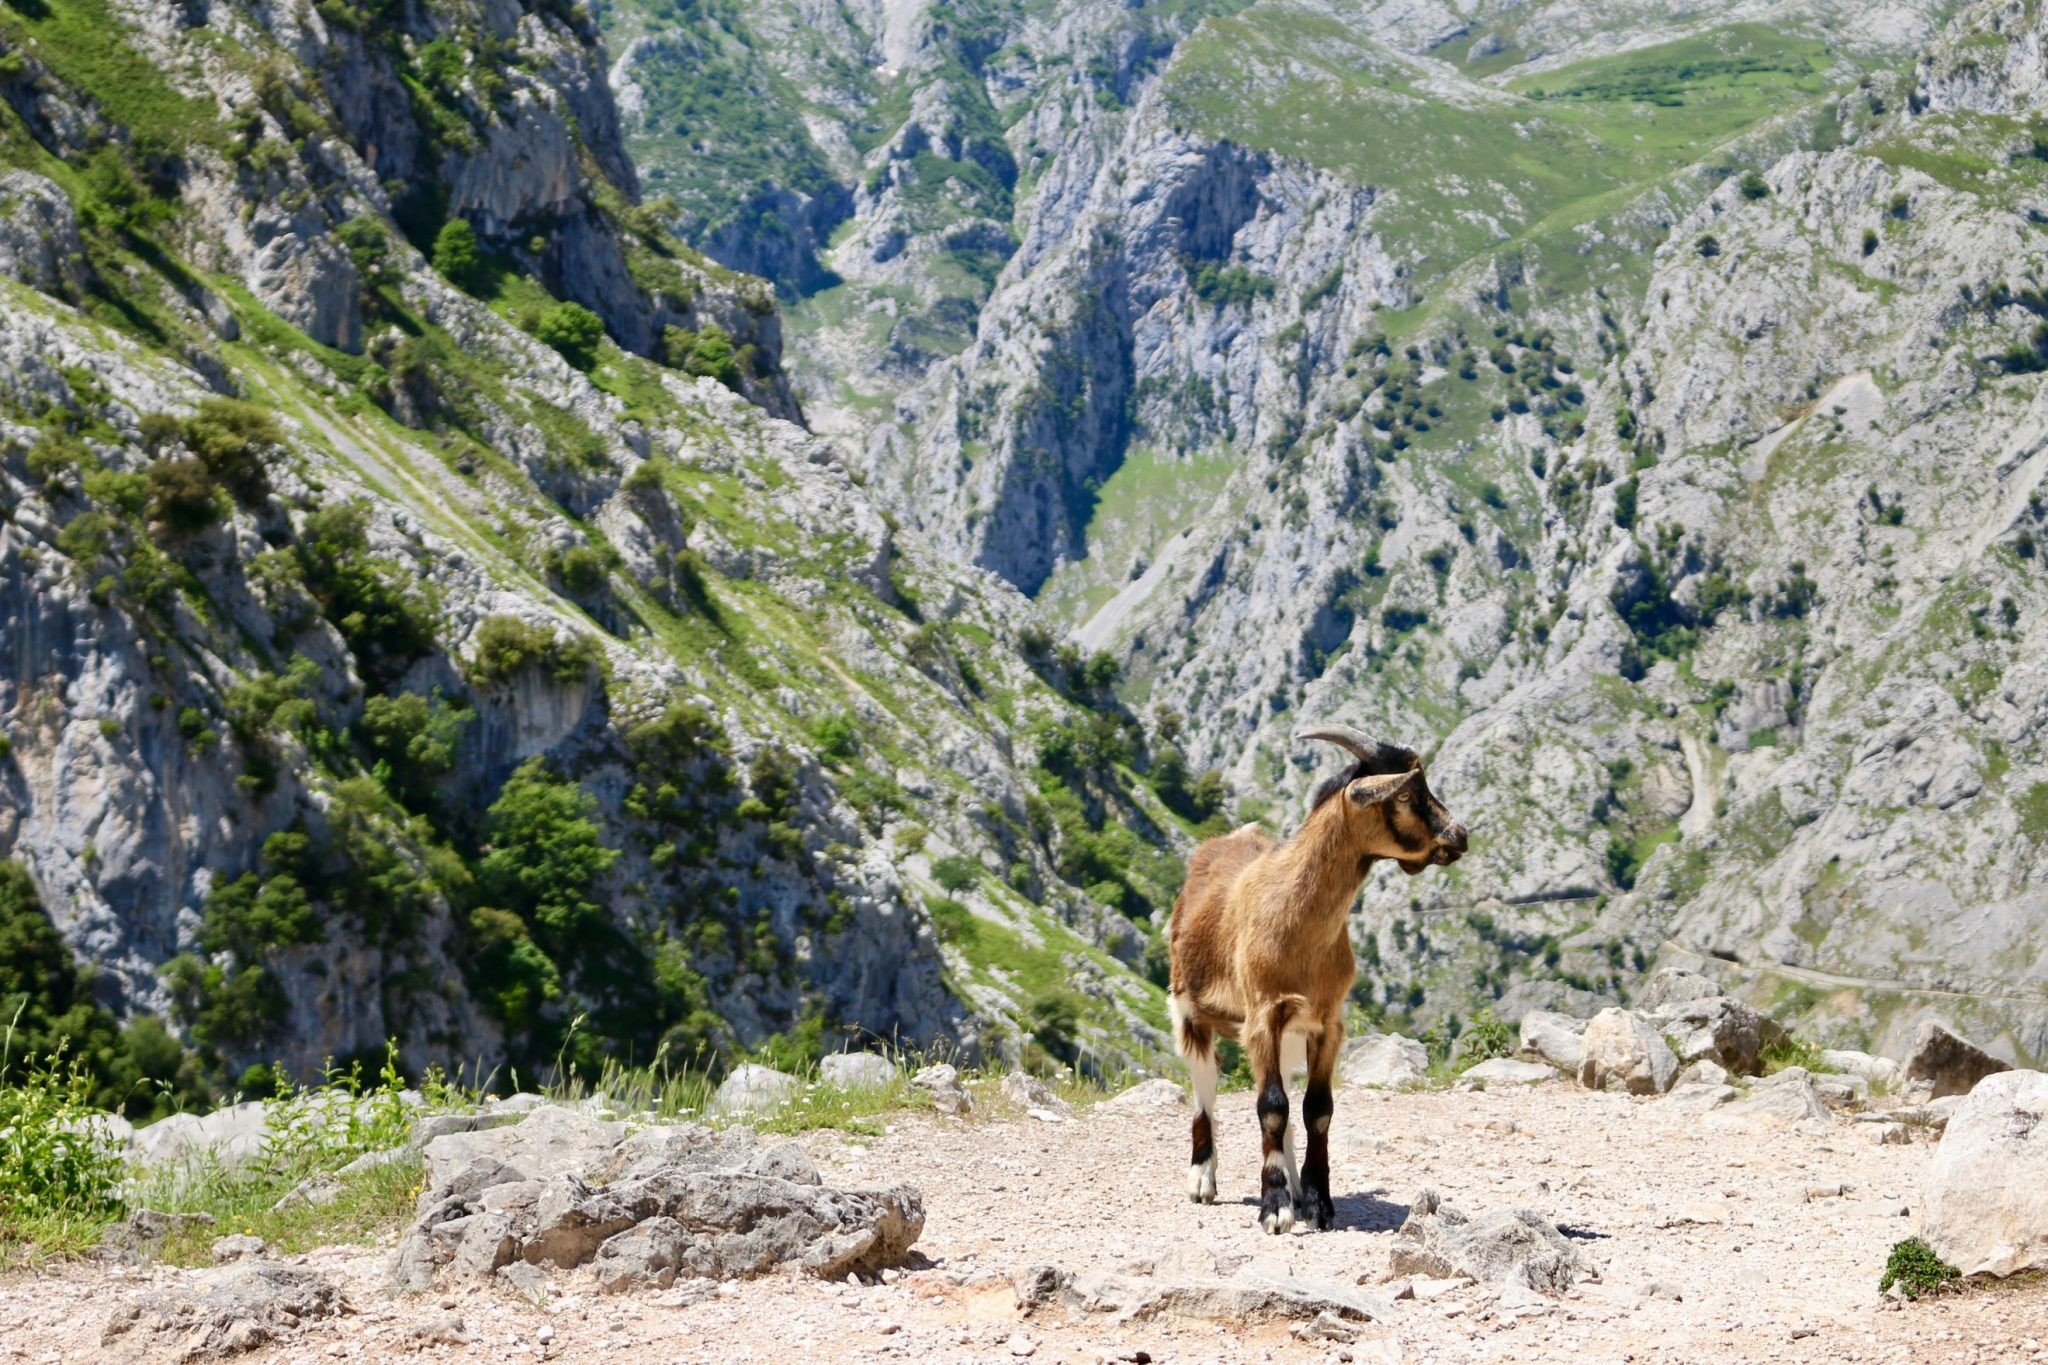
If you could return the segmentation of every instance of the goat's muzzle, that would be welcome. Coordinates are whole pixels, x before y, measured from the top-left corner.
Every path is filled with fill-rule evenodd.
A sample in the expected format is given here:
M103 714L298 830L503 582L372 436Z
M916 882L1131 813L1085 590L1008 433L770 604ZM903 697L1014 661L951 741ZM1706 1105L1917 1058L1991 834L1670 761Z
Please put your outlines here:
M1440 866L1448 866L1461 858L1468 848L1467 832L1462 825L1452 825L1438 837L1437 848L1431 860Z

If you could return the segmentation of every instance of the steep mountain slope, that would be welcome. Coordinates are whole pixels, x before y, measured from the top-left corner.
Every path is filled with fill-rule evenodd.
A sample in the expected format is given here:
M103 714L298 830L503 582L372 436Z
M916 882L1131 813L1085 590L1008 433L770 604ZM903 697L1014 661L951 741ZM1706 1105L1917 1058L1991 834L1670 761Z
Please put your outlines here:
M984 574L948 566L874 504L835 452L794 423L771 291L678 245L637 202L593 28L567 6L330 2L309 8L216 4L147 14L98 4L0 7L0 735L0 851L11 863L0 907L9 954L55 929L86 962L94 1004L27 979L24 1030L67 1008L170 1017L196 1051L186 1060L138 1025L94 1064L185 1084L262 1084L271 1060L297 1074L401 1040L408 1065L593 1069L606 1059L704 1061L768 1042L800 1052L849 1033L1090 1062L1152 1056L1163 1020L1157 989L1132 972L1147 936L1104 902L1168 897L1182 821L1130 778L1124 727L1102 684L1045 653L1028 604Z
M1271 0L1257 5L952 4L846 7L794 43L805 9L771 4L721 22L806 145L815 217L803 271L778 267L807 414L865 443L870 486L947 553L992 568L1126 668L1125 702L1164 715L1191 763L1220 765L1252 814L1285 811L1313 776L1286 739L1302 718L1339 715L1438 749L1435 781L1481 842L1449 877L1373 880L1363 903L1368 1007L1438 1022L1576 993L1615 994L1659 954L1714 953L1755 967L1759 992L1803 992L1816 1028L1882 1041L1939 1007L2030 1058L2048 1051L2048 962L2033 885L2042 866L2037 509L2042 157L2033 108L2041 21L2027 5L1759 3L1676 17L1657 4L1402 5ZM606 23L658 32L659 16L625 4ZM692 136L687 111L634 145Z

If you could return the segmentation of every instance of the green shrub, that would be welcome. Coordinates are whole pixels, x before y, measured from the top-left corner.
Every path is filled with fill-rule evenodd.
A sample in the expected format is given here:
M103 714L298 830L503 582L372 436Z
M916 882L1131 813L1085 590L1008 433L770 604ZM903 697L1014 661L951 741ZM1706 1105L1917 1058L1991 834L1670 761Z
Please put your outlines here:
M33 478L47 483L59 475L89 463L92 457L89 451L81 441L67 433L58 431L46 431L29 450L26 459L27 470Z
M980 863L968 858L954 855L935 859L931 865L934 880L948 892L957 892L979 883L984 873Z
M369 215L358 215L343 222L334 229L333 237L348 253L365 288L373 290L395 284L398 277L391 262L389 233L381 221ZM474 251L473 233L471 245Z
M1769 197L1771 193L1770 187L1761 174L1754 170L1750 170L1743 175L1739 183L1739 190L1744 199L1754 201Z
M399 575L387 572L368 552L368 505L360 500L327 504L306 515L295 549L306 586L350 648L366 681L375 689L386 689L419 657L434 648L434 620L430 602Z
M673 326L665 327L663 334L662 357L669 366L694 375L713 378L736 392L742 391L744 378L754 353L752 347L735 348L733 336L714 323L707 323L701 330L693 331Z
M1240 265L1220 265L1214 262L1205 262L1194 268L1192 283L1196 295L1205 301L1225 306L1241 306L1272 295L1276 286L1272 279L1257 274Z
M14 1081L0 1089L0 1239L36 1238L54 1225L101 1222L118 1212L123 1163L119 1150L104 1127L94 1122L93 1077L79 1058L65 1059L61 1046L40 1057L21 1059L0 1047L0 1065L19 1064Z
M431 699L412 692L368 698L353 730L357 740L379 766L385 784L402 802L419 811L435 806L434 784L452 769L463 730L475 717L469 708L447 702L437 692Z
M1515 1047L1515 1032L1509 1024L1499 1018L1489 1005L1478 1011L1461 1036L1460 1070L1490 1059L1511 1055Z
M0 861L0 1030L6 1034L5 1056L0 1056L0 1089L25 1083L29 1057L55 1058L60 1052L91 1075L90 1101L102 1109L125 1105L131 1114L142 1118L154 1111L162 1089L178 1080L184 1058L174 1041L165 1056L162 1029L152 1021L140 1021L125 1028L93 997L97 973L76 961L48 916L26 868L16 860Z
M1758 1056L1765 1074L1772 1074L1793 1067L1800 1067L1810 1072L1821 1073L1833 1070L1822 1059L1823 1049L1809 1041L1801 1039L1784 1030L1768 1038Z
M597 364L599 346L605 335L603 321L595 312L578 304L565 302L553 306L542 313L534 330L537 339L554 349L574 368L588 372Z
M175 530L189 532L201 531L220 517L220 506L215 499L216 487L208 467L199 458L186 458L154 460L146 472L148 491L147 509L150 516Z
M530 668L546 667L557 681L569 685L603 669L603 653L596 641L579 633L564 640L552 626L536 625L510 615L496 615L486 618L477 629L470 675L473 682L488 684L505 681Z
M571 595L580 598L589 598L599 593L608 583L609 568L605 555L594 547L578 545L562 552L553 559L553 572Z
M590 932L604 921L605 913L593 898L597 880L608 870L618 854L602 844L595 821L596 801L572 780L556 776L542 758L529 759L508 780L487 814L486 827L487 851L476 867L477 891L483 902L515 912L550 956L559 961L576 950Z
M181 427L182 440L217 481L243 502L256 501L268 493L266 462L268 451L284 446L284 432L267 410L242 400L223 398L202 399L195 415L185 420Z
M473 290L481 281L483 270L483 256L477 235L469 222L459 217L451 219L440 228L432 244L431 261L434 269L456 286L465 290Z
M812 727L812 737L822 758L834 762L842 762L853 757L859 751L858 726L856 719L849 713L839 713L822 719Z
M1961 1277L1960 1269L1942 1261L1936 1253L1919 1238L1911 1237L1896 1243L1890 1251L1879 1285L1880 1293L1888 1292L1896 1283L1908 1299L1917 1299L1923 1295L1937 1295L1952 1288Z

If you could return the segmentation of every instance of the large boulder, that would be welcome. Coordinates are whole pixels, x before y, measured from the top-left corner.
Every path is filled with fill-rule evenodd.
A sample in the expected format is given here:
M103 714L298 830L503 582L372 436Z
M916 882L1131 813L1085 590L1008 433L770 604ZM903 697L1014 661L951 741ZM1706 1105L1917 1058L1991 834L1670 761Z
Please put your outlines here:
M1678 1059L1647 1020L1622 1008L1610 1007L1589 1021L1582 1039L1582 1055L1578 1075L1579 1084L1589 1089L1621 1092L1638 1095L1662 1094L1672 1087L1678 1071Z
M565 1172L589 1176L618 1149L628 1133L624 1123L602 1120L561 1107L545 1105L512 1122L473 1131L442 1134L429 1140L424 1147L425 1178L421 1197L421 1209L444 1197L473 1194L496 1184Z
M1701 1080L1681 1083L1666 1094L1659 1106L1663 1111L1681 1113L1705 1113L1725 1106L1738 1099L1738 1092L1728 1084Z
M1829 1109L1809 1074L1798 1068L1789 1068L1756 1085L1747 1096L1720 1107L1715 1117L1743 1120L1756 1120L1771 1124L1789 1124L1808 1119L1828 1119Z
M802 1093L803 1081L792 1075L760 1064L744 1064L732 1070L720 1085L707 1110L710 1115L725 1117L775 1112Z
M214 1161L230 1167L253 1162L262 1155L270 1133L263 1101L247 1101L204 1114L175 1114L135 1130L132 1141L138 1158L144 1165L163 1165L197 1161Z
M1649 1017L1656 1027L1670 1039L1681 1064L1708 1059L1735 1075L1756 1075L1761 1069L1761 1053L1765 1043L1766 1020L1750 1006L1727 996L1712 995L1667 1003L1655 1009Z
M1435 1191L1426 1189L1417 1196L1390 1252L1393 1274L1417 1274L1439 1279L1461 1276L1486 1284L1514 1284L1549 1294L1562 1294L1579 1279L1598 1278L1593 1266L1551 1221L1528 1209L1510 1209L1473 1217L1443 1204Z
M1724 992L1718 983L1698 973L1682 968L1664 968L1654 973L1633 998L1634 1007L1645 1012L1652 1012L1666 1006L1722 996Z
M1846 1049L1824 1049L1820 1055L1823 1065L1835 1073L1860 1076L1875 1089L1889 1091L1899 1087L1902 1073L1901 1063L1894 1059Z
M1458 1081L1459 1088L1509 1089L1520 1086L1544 1083L1558 1078L1558 1071L1548 1064L1522 1061L1505 1057L1495 1057L1475 1065L1461 1074Z
M898 1069L886 1058L874 1053L856 1052L828 1056L822 1059L819 1068L820 1082L828 1087L843 1090L885 1089L894 1083Z
M1133 1085L1095 1107L1096 1113L1133 1114L1173 1114L1189 1106L1186 1085L1172 1079L1157 1077Z
M1397 1034L1369 1034L1346 1042L1339 1054L1338 1073L1343 1084L1376 1088L1396 1089L1420 1084L1428 1081L1429 1061L1427 1050L1421 1043Z
M2008 1071L1980 1080L1952 1114L1924 1177L1917 1213L1917 1233L1937 1255L1970 1275L2006 1276L2028 1270L2048 1270L2048 1074L2032 1071Z
M1522 1051L1539 1058L1569 1075L1577 1075L1581 1063L1583 1048L1582 1038L1587 1022L1563 1014L1542 1010L1532 1010L1523 1016L1520 1025L1520 1046Z
M748 1127L715 1131L700 1125L655 1126L627 1133L624 1125L544 1106L511 1127L441 1136L428 1145L427 1182L392 1262L392 1281L400 1290L425 1291L446 1274L462 1280L493 1280L530 1294L549 1268L568 1269L595 1263L599 1288L605 1292L664 1287L678 1277L749 1277L787 1266L829 1278L898 1264L923 1229L922 1197L915 1189L843 1190L823 1187L815 1163L794 1143L762 1147Z
M1953 1032L1938 1020L1928 1019L1920 1025L1907 1052L1902 1071L1904 1086L1924 1099L1968 1094L1986 1077L2011 1070L2011 1065Z

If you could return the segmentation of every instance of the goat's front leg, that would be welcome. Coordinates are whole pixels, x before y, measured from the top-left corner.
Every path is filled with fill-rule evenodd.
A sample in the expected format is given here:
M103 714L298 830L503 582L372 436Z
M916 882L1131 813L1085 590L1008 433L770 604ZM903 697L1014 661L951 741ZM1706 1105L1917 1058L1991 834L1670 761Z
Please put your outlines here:
M1262 1186L1259 1222L1264 1232L1277 1235L1291 1230L1294 1219L1293 1200L1298 1178L1294 1166L1291 1135L1288 1130L1289 1105L1284 1085L1284 1072L1279 1054L1280 1030L1285 1020L1275 1018L1270 1025L1247 1029L1244 1040L1254 1077L1262 1141Z
M1341 1016L1310 1041L1308 1056L1308 1071L1302 1114L1306 1135L1306 1155L1295 1211L1300 1220L1318 1230L1329 1230L1335 1225L1329 1166L1329 1129L1334 1109L1332 1078L1343 1039Z

